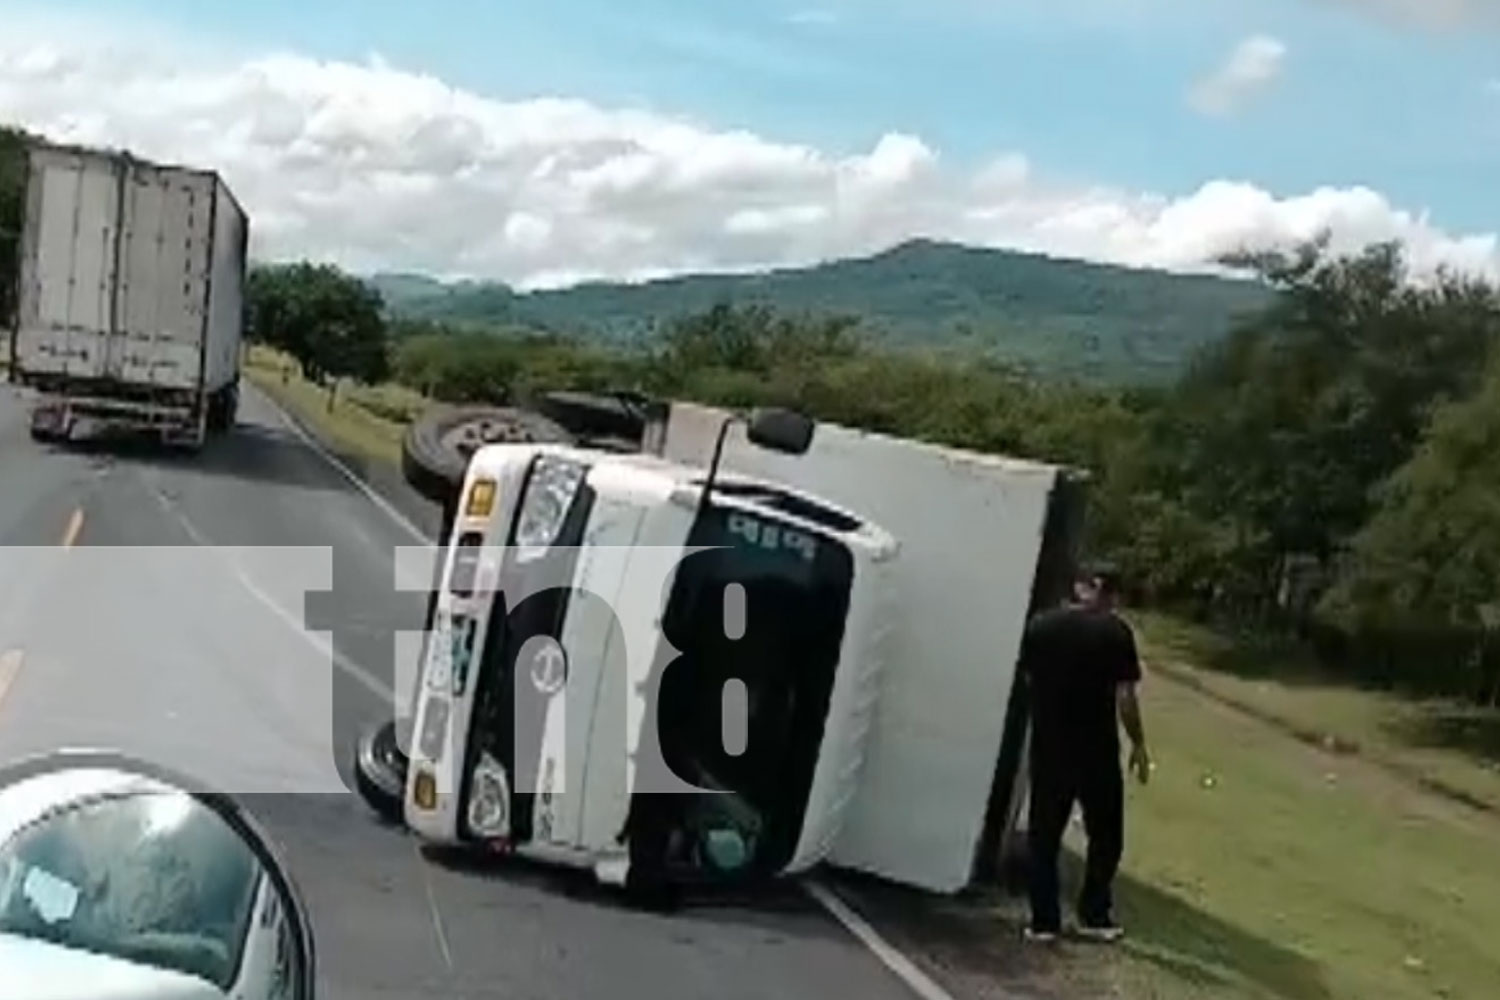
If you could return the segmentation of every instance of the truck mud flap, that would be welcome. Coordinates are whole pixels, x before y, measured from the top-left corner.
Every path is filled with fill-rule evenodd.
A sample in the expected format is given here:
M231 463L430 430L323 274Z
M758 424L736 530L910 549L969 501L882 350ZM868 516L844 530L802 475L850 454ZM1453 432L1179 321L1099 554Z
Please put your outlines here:
M31 411L30 422L30 435L32 439L41 442L53 442L65 440L69 432L67 411L65 407L54 404L39 404Z

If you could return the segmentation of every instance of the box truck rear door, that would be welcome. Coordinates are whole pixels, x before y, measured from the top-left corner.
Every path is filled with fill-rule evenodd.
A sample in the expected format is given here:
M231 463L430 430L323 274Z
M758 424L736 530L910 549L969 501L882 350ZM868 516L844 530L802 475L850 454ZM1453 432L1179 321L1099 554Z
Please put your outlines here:
M110 375L109 339L114 306L119 210L119 178L115 162L106 156L41 147L31 153L27 244L23 250L20 312L16 343L17 362L23 372L89 379Z
M118 377L131 384L174 389L195 389L200 379L211 254L215 181L211 175L132 162L125 188L125 227L121 250L122 277L120 322L111 351Z

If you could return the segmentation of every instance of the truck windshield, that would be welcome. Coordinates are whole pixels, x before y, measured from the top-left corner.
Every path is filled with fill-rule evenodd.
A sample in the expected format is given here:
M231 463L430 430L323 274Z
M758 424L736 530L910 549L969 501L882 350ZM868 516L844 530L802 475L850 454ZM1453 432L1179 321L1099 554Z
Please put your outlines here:
M663 621L663 633L682 656L664 675L658 697L664 759L680 777L731 793L687 796L685 824L695 827L688 839L701 846L716 837L730 838L745 874L775 871L790 862L800 835L842 643L853 570L852 556L841 542L791 526L774 515L714 506L701 515L689 536L689 547L713 547L688 557L680 566ZM742 752L732 755L724 748L723 690L731 678L743 682L747 698L746 740ZM736 585L743 588L743 599L724 596ZM727 605L744 609L726 613Z

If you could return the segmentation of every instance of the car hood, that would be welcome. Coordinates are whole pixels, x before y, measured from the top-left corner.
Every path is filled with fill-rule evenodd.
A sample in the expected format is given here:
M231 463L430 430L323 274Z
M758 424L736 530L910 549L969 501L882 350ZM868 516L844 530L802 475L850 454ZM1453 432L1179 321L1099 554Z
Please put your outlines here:
M224 1000L225 994L210 983L189 975L68 948L42 941L0 933L0 979L5 997L20 1000Z

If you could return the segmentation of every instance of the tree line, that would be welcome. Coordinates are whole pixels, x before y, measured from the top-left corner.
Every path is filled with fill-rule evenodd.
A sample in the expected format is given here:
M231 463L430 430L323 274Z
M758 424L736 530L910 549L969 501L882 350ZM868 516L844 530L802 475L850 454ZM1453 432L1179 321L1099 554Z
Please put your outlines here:
M545 389L630 390L731 406L795 406L820 419L972 449L1076 464L1092 473L1088 549L1119 564L1137 600L1262 629L1291 628L1313 642L1328 661L1372 681L1496 702L1500 691L1500 292L1488 283L1451 274L1414 282L1396 244L1339 257L1317 240L1292 252L1237 259L1275 293L1272 306L1196 356L1176 384L1163 388L1114 388L1039 379L996 362L874 350L854 317L795 314L726 303L667 323L642 351L611 350L579 339L521 331L461 332L426 321L375 324L379 308L349 277L300 265L258 271L251 288L252 329L296 355L315 373L368 379L389 376L439 401L520 403Z

